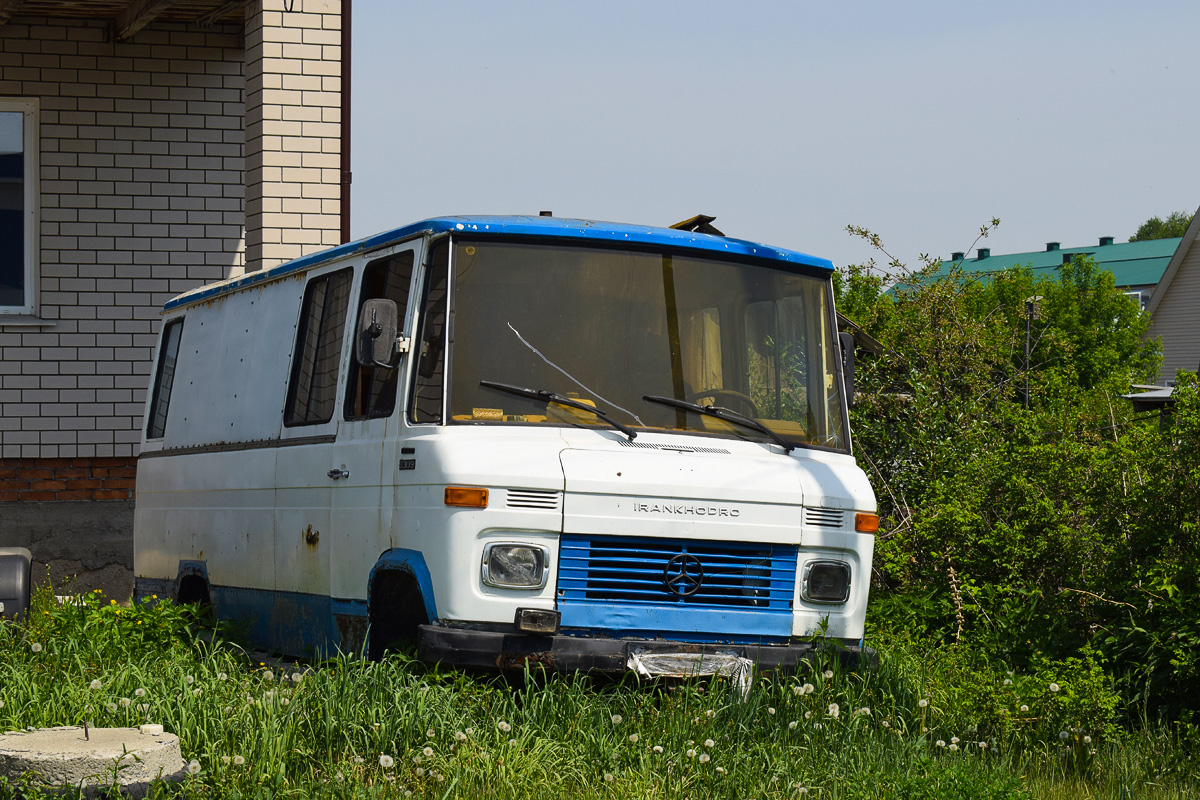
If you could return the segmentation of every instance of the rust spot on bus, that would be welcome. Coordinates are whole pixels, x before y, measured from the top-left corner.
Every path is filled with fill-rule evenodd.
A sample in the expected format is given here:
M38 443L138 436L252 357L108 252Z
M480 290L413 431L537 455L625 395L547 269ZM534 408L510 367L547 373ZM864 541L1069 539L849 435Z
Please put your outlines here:
M314 529L310 523L302 532L302 534L306 545L315 548L319 541L320 532Z

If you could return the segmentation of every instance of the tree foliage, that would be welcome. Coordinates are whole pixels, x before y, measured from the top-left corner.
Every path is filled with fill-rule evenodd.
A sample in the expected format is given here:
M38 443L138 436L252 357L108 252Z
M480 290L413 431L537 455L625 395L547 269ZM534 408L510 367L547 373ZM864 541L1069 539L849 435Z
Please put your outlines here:
M1170 213L1164 221L1157 216L1152 217L1142 224L1128 241L1132 242L1155 240L1160 239L1182 237L1193 219L1193 215L1182 211L1178 211Z
M933 262L887 289L874 264L846 268L836 286L839 307L888 348L878 360L860 360L859 401L852 413L856 452L876 487L883 522L876 550L872 619L877 623L921 629L930 637L971 641L996 657L1027 665L1040 651L1065 658L1086 645L1096 648L1121 682L1131 711L1200 708L1191 686L1200 685L1200 557L1196 552L1200 510L1200 399L1195 380L1181 375L1174 414L1161 430L1157 415L1138 417L1119 395L1153 378L1160 362L1158 342L1143 340L1149 319L1092 261L1078 257L1049 279L1018 267L981 282L956 271L940 276ZM1035 298L1038 314L1028 322L1030 359L1025 360L1027 298Z

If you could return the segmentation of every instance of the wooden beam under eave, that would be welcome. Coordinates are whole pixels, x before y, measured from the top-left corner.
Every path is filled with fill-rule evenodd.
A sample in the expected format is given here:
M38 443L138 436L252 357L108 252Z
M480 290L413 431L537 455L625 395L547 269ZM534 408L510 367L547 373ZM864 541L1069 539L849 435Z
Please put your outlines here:
M0 0L0 26L4 25L23 4L24 0Z
M112 40L121 41L133 36L174 4L176 0L132 0L118 15L112 24Z

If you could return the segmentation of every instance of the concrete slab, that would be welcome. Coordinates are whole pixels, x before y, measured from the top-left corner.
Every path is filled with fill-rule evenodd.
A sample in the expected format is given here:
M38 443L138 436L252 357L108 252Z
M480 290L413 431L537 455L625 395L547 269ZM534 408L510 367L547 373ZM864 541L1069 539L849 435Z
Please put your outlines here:
M182 758L177 735L162 732L161 726L144 726L145 732L130 728L89 728L86 738L83 727L66 726L28 731L16 731L0 734L0 773L14 781L27 775L33 783L57 787L85 787L85 794L93 794L101 788L118 784L124 793L134 797L144 796L156 780L182 781L186 774L186 765Z

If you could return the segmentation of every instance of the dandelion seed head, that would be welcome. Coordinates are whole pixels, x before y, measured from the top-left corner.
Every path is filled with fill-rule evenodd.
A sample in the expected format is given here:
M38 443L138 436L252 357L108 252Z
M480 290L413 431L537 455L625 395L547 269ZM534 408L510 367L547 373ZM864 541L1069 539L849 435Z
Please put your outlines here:
M810 711L806 711L804 714L804 718L806 719L810 719L812 714L812 713L811 709Z
M116 702L109 702L105 704L105 709L110 713L115 713L118 707Z
M434 754L433 748L427 746L421 751L425 757L432 757Z
M951 743L956 744L960 742L961 741L959 737L955 736L950 739Z
M364 763L364 758L360 756L355 756L354 761L356 764L360 764Z
M423 768L419 767L415 769L415 774L419 777L423 776L425 772Z
M635 733L629 735L628 739L630 743L636 744L639 740L639 735Z
M1056 683L1049 683L1049 690L1052 692L1057 692L1060 690L1060 686Z
M1023 713L1030 711L1028 705L1024 705L1024 704L1020 706L1020 711Z
M231 757L227 755L222 755L220 758L221 763L224 765L228 765L231 761Z
M505 721L501 720L498 724L498 729L505 733L511 731L511 725Z
M193 759L188 763L187 768L188 773L192 775L197 775L201 770L201 766L198 760Z
M280 702L282 706L288 706L290 702L289 698L285 697L281 698Z
M198 687L194 689L193 690L193 695L196 696L200 696L202 693L202 688Z
M716 767L715 770L718 774L723 774L725 773L725 769L721 767Z
M828 669L824 671L823 675L825 679L833 679L834 675L833 671Z
M804 687L801 685L795 685L792 687L793 695L800 696L804 694Z
M711 748L715 747L715 741L710 738L704 741L704 746L711 749Z
M459 742L463 742L467 740L467 734L461 731L455 732L455 739Z
M855 713L860 716L870 716L872 712L869 707L863 707L858 709Z
M136 709L138 712L145 713L149 711L149 704L145 703L136 705Z
M217 676L218 680L223 682L223 681L227 680L228 676L225 672L219 672Z
M465 732L467 736L471 736L475 733L474 732L473 728L467 727L469 728L466 728Z
M700 763L707 763L710 759L709 754L705 753L701 753L698 759Z
M654 753L659 754L663 753L663 747L659 745L655 745L652 749Z
M264 680L269 681L274 681L274 675L273 671L269 670L265 670L263 674Z
M188 686L194 684L195 680L194 675L189 674L185 676L185 682Z
M381 754L379 758L379 763L382 768L386 769L390 769L394 764L394 759L390 756L385 754Z
M925 708L929 705L929 700L925 698L921 698L918 702L918 706L921 708Z
M138 698L142 698L146 696L147 691L143 688L136 688L134 694L134 696Z
M767 710L768 715L772 715L772 716L776 714L776 709L773 707L768 707Z
M426 731L426 737L431 739L436 736L436 731L431 728Z
M604 777L605 782L610 782L610 783L614 780L614 776L610 773L605 772Z
M688 749L685 754L688 758L694 758L696 755L696 750L694 749Z
M1003 682L1003 685L1007 686L1011 686L1013 682L1010 678L1006 678Z
M291 679L294 684L299 684L303 680L303 676L301 672L297 671L291 674Z
M34 654L42 652L42 646L39 642L34 642L30 644L30 649Z
M815 686L810 683L806 683L803 685L804 693L807 694L812 694L815 690Z
M131 699L122 697L119 701L121 708L128 708L131 704Z
M515 738L513 739L509 739L508 741L508 745L510 746L514 746L517 744L517 740Z
M101 681L98 679L93 679L88 686L92 690L99 690L101 687Z
M1059 732L1058 736L1060 740L1065 740L1069 738L1069 733L1065 730Z
M798 721L791 721L788 725L789 730L794 730L796 729L798 725Z
M953 744L949 745L948 750L953 751L958 751L959 749L958 745L956 744Z
M836 703L830 703L827 710L827 715L833 718L838 718L840 714L840 706Z
M235 765L244 765L245 761L244 757L240 755L234 755L232 760Z
M1082 741L1085 745L1091 744L1092 740L1092 736L1091 738L1090 735L1087 735L1083 736Z
M610 721L614 724L619 724L623 721L623 717L618 714L613 714Z

